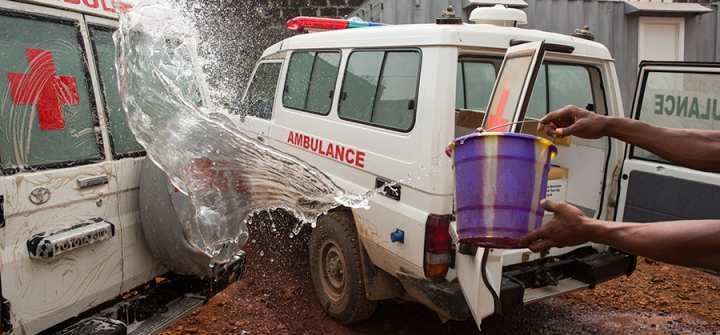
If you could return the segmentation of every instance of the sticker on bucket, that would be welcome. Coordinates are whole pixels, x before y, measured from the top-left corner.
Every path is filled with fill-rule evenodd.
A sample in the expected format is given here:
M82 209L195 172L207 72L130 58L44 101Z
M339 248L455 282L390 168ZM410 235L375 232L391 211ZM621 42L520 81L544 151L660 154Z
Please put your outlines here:
M558 152L552 143L536 136L513 133L476 133L455 139L448 147L446 153L452 157L455 174L455 200L459 243L475 246L497 248L521 248L517 241L529 232L541 226L544 212L539 203L546 195L551 158Z

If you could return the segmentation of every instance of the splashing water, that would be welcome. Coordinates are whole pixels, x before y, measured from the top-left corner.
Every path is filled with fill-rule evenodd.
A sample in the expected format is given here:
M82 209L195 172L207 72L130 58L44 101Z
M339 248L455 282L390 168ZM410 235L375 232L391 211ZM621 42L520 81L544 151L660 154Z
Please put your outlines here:
M313 225L318 216L339 205L367 208L369 196L378 192L374 190L365 195L357 196L346 193L325 174L299 159L253 140L236 129L211 119L206 115L214 111L206 107L198 107L187 92L189 87L202 87L200 61L196 55L198 40L193 23L183 11L162 0L128 0L121 6L119 30L114 35L117 53L116 61L120 94L130 127L153 161L166 172L175 186L190 197L195 207L194 222L183 222L185 232L194 248L213 258L213 263L226 263L248 240L246 221L254 212L281 207L291 212L299 219Z

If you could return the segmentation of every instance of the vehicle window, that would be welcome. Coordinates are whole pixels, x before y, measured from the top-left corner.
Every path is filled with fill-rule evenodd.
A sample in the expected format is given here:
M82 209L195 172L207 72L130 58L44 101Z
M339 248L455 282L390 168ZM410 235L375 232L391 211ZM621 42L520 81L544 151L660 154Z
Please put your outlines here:
M636 114L636 118L645 122L663 127L708 130L720 130L720 112L718 108L717 87L720 87L720 74L701 73L661 72L651 71L645 76L643 85L644 89L638 104L640 108ZM661 158L643 149L633 147L631 151L631 157L667 162Z
M246 95L241 105L241 114L248 115L268 120L271 119L278 78L283 63L277 62L260 63L250 84Z
M410 130L414 122L420 64L420 53L416 51L355 51L350 55L344 78L338 111L339 116L343 118L405 131Z
M128 125L127 117L120 100L117 84L117 74L114 60L115 58L115 48L112 35L116 28L96 25L89 25L89 30L96 60L98 75L100 79L102 94L104 100L105 112L106 116L109 121L110 139L113 150L113 155L116 159L129 156L141 155L144 149L136 140Z
M85 65L78 21L12 12L0 11L0 74L0 91L3 97L0 112L0 163L5 174L14 171L21 166L28 168L56 167L82 164L103 159L101 137L96 135L94 129L97 124L91 87L88 83L89 74Z
M586 67L578 65L545 64L541 67L531 98L526 116L539 119L543 117L548 113L566 106L571 105L592 109L594 105L593 100L590 75Z
M333 91L336 80L341 56L340 52L334 51L316 51L311 52L294 52L291 57L289 65L283 98L283 106L324 114L329 113L333 95Z
M481 111L485 111L488 105L496 77L495 66L490 63L485 63L464 61L460 61L457 65L456 100L455 110L466 109Z

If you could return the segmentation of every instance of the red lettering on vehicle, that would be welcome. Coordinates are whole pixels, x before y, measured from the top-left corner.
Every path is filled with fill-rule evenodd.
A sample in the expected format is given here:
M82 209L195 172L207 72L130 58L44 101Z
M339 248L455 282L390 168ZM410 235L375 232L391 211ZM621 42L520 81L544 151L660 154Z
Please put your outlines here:
M65 0L66 3L76 4L80 4L80 0Z
M287 142L290 143L295 144L295 142L293 140L293 133L292 130L289 134L289 136Z
M99 6L98 0L92 0L93 2L91 5L88 0L83 0L83 3L87 6L91 8L98 8Z
M344 154L345 148L337 145L335 145L335 153L334 158L343 161ZM350 163L352 162L347 162ZM349 148L348 150L350 150Z
M359 150L356 154L356 160L355 165L359 167L364 168L364 159L365 153L360 151Z
M110 12L115 13L115 12L114 8L106 6L105 0L100 0L102 5L103 10L106 11Z
M361 168L365 168L364 161L365 153L361 151L357 151L334 143L327 143L326 148L324 146L323 140L290 131L288 136L287 143L316 152L327 157L343 162L354 165Z
M36 104L37 106L41 130L65 129L65 124L61 105L75 105L79 104L78 88L74 77L56 75L51 51L26 48L26 53L28 58L30 73L7 73L10 85L11 97L14 104Z
M332 158L333 156L333 144L331 143L329 143L326 153L326 156L328 156Z

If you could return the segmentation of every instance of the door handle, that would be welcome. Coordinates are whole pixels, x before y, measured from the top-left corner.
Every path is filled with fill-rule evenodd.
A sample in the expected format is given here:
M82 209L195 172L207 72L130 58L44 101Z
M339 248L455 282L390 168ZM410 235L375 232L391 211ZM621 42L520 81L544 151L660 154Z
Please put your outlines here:
M107 184L109 179L107 175L101 175L103 176L98 176L79 179L77 180L78 186L81 189L94 186L105 184Z

